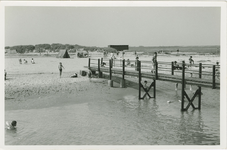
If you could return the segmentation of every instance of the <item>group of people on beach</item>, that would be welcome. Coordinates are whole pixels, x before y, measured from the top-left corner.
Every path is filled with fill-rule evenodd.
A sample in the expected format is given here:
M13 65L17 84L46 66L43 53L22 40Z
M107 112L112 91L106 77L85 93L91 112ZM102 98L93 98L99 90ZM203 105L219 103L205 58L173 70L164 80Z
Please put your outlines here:
M24 64L27 64L29 62L25 59L23 60ZM31 64L35 64L35 62L33 58L31 60ZM20 57L19 62L21 65L22 63L22 59Z

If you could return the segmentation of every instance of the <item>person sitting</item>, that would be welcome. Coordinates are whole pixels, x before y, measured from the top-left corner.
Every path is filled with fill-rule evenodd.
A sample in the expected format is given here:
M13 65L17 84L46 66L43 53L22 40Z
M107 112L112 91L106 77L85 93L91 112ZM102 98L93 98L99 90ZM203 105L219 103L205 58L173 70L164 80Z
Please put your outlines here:
M182 66L181 68L177 63L177 61L174 61L173 69L176 70L182 70Z
M104 67L105 67L106 63L104 62L102 62L101 66Z
M10 130L16 129L17 121L13 120L10 124L7 120L6 124L6 128Z
M32 57L31 63L34 64L35 64L34 59Z
M77 77L77 73L75 73L70 77L72 78L76 78Z
M27 64L27 60L24 59L24 64Z

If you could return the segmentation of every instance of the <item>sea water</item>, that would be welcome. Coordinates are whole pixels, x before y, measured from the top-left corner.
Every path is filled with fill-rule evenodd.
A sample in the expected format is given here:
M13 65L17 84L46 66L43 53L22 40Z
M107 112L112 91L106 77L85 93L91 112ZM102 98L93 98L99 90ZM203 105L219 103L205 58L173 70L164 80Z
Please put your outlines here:
M182 112L180 98L181 91L175 91L174 87L174 83L170 86L164 82L159 81L157 84L156 98L138 100L138 90L125 88L125 90L132 90L130 95L125 94L114 99L110 97L96 99L79 103L67 103L57 106L42 108L30 109L8 110L5 114L6 118L17 118L18 125L16 130L5 130L5 144L8 145L220 145L220 95L219 90L202 88L202 105L201 110L193 110L191 106L188 111ZM109 93L117 93L120 88L112 88ZM189 97L193 95L193 91L187 90ZM197 97L193 102L196 107L198 101ZM194 92L197 87L193 87ZM152 92L149 93L152 97Z

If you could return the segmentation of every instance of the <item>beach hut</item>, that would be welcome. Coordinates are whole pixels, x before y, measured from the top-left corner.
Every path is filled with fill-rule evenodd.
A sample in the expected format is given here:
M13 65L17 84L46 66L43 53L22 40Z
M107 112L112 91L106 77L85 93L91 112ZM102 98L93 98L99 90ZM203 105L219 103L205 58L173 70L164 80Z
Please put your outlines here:
M57 56L57 58L70 58L70 57L67 50L60 50Z

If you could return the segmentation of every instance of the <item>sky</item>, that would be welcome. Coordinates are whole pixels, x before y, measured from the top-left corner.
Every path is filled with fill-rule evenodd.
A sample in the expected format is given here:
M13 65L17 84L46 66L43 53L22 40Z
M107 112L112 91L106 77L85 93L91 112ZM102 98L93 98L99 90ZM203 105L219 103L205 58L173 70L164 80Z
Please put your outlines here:
M90 46L98 46L105 47L109 45L122 44L132 46L173 46L220 45L220 7L136 7L74 7L56 7L58 6L50 7L51 6L46 7L42 6L38 7L34 6L5 6L5 46L24 45L33 45L46 43L48 44L57 43Z

